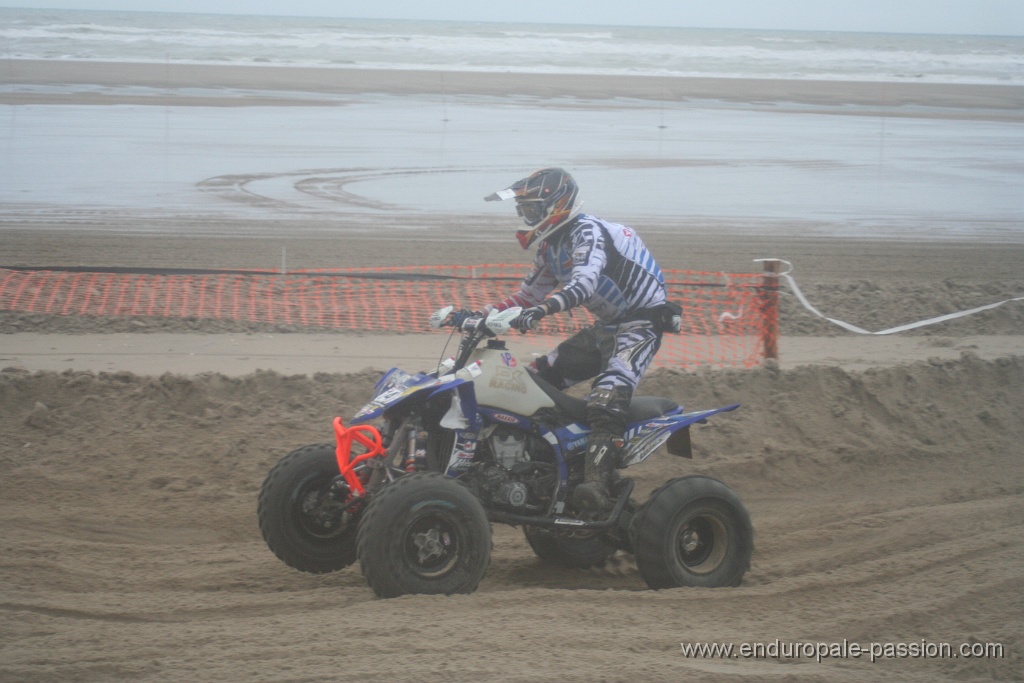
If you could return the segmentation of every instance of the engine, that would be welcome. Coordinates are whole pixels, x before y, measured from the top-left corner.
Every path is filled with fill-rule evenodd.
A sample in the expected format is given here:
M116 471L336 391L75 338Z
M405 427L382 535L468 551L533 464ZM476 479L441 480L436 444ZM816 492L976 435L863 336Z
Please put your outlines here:
M479 498L498 508L521 513L541 513L547 510L553 496L557 478L555 465L543 457L550 452L546 443L521 431L501 425L495 425L484 432L479 445L482 449L481 457L461 479L474 489Z
M520 431L500 426L496 426L486 440L495 463L507 470L511 469L516 464L529 461L530 457L526 447L527 443L527 435Z

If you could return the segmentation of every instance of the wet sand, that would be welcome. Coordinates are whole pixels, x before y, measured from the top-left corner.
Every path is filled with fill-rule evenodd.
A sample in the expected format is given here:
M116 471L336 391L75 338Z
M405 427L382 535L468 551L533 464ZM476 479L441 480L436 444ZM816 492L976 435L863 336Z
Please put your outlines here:
M350 69L8 61L0 66L0 106L9 125L0 169L10 180L0 191L0 228L36 228L56 224L87 230L140 232L265 235L298 227L328 233L421 238L456 233L470 240L496 240L508 213L480 199L542 164L570 167L583 186L585 211L676 237L722 233L767 236L1023 241L1019 126L1023 87L997 86L706 79L610 78L440 72L370 72Z
M580 75L411 71L333 68L159 64L7 59L0 66L3 84L55 86L82 84L116 87L237 89L256 90L260 102L296 105L294 98L273 98L273 92L308 93L302 104L316 100L316 92L323 95L377 93L404 94L445 94L589 99L634 98L653 100L716 100L746 103L797 103L817 105L916 106L966 110L974 114L944 113L1016 120L1024 119L1024 88L1018 86L723 78L694 78L637 76L621 77ZM0 95L0 103L72 101L105 102L104 98L81 93L56 96L34 95L14 92ZM208 101L240 104L236 98L223 98L214 91L184 102L191 104Z

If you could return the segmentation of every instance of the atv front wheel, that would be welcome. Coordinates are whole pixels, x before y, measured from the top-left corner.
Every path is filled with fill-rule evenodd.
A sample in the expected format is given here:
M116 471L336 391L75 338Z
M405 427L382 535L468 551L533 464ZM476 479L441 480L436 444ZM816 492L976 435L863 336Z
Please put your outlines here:
M358 555L363 575L378 597L387 598L408 594L448 594L473 592L482 579L490 561L491 543L491 528L484 509L476 497L463 485L438 473L415 473L401 478L381 490L367 506L358 533Z
M257 514L263 538L276 556L286 564L301 571L318 574L336 571L351 565L356 560L356 532L359 517L343 510L341 505L348 491L334 487L334 481L339 475L334 444L319 444L300 448L282 458L269 472L259 493Z
M641 507L633 521L633 543L639 572L651 589L660 589L684 586L703 587L737 586L749 567L753 546L753 531L749 516L738 496L722 482L706 476L690 476L669 481L651 494L650 499Z

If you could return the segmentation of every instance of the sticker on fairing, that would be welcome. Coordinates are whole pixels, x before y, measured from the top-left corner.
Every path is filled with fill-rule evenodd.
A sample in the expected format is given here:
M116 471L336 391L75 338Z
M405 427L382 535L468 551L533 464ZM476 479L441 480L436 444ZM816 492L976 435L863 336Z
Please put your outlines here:
M469 432L461 430L455 430L455 438L452 451L446 470L449 474L455 472L463 471L469 467L474 457L477 444L477 434L474 432Z
M395 402L424 388L436 384L440 381L420 374L412 375L402 372L397 372L379 387L379 392L364 406L354 415L355 419L360 419Z

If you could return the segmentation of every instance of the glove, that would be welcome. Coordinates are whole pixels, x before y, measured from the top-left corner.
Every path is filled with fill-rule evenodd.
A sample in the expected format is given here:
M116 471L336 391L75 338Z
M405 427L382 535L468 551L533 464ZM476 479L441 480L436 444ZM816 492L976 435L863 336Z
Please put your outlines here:
M522 333L529 331L535 330L538 326L540 320L548 314L545 308L538 306L525 309L520 314L511 324L513 328L517 329Z

